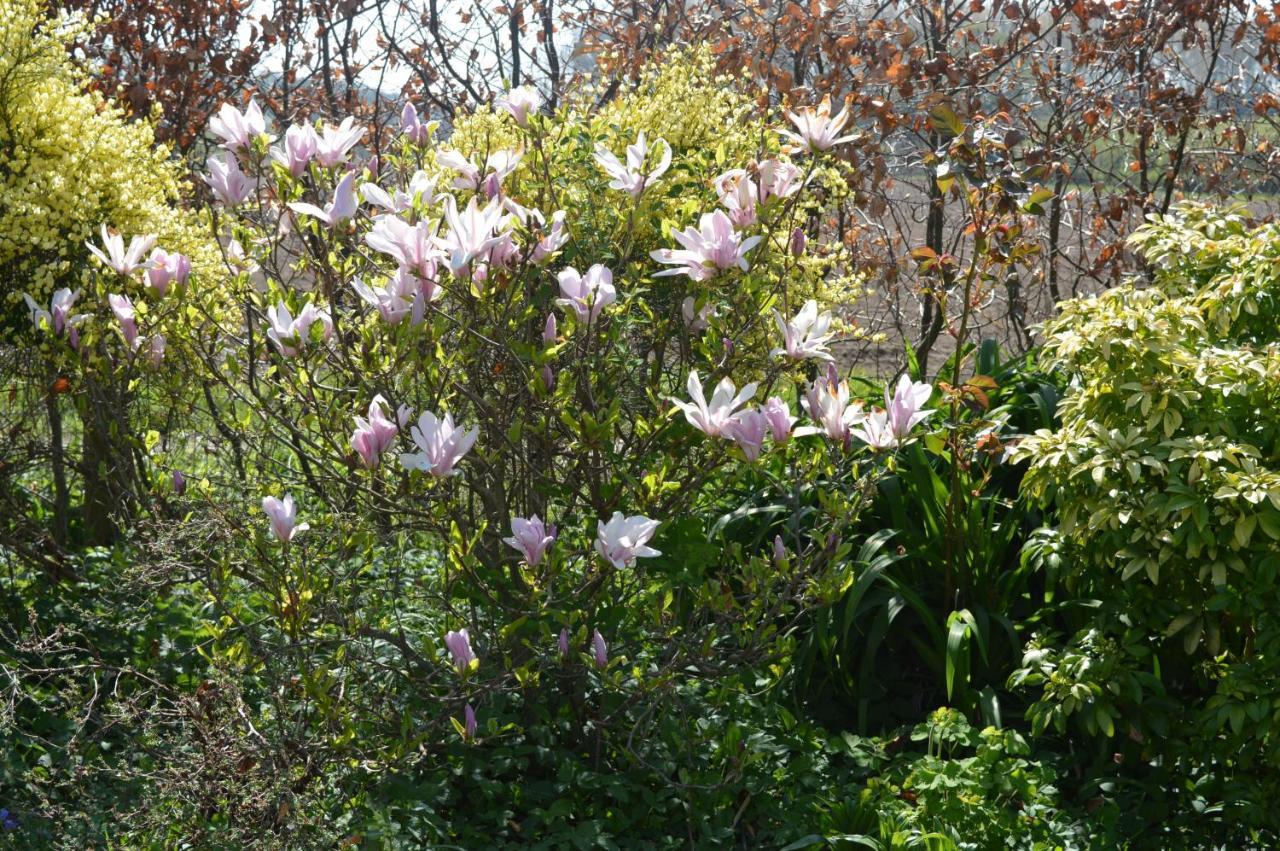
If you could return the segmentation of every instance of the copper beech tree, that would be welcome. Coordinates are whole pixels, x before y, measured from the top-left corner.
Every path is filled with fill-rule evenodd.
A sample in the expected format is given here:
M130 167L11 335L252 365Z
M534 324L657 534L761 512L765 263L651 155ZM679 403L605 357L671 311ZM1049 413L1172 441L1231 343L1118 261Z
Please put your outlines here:
M696 0L688 4L620 3L594 13L584 35L608 75L624 80L666 43L708 43L725 69L743 69L777 103L803 103L820 93L847 100L860 136L845 156L855 164L849 213L826 224L842 230L846 240L883 283L862 321L914 340L926 355L953 322L918 274L910 251L924 246L936 257L973 251L971 228L955 190L940 190L935 153L949 140L937 109L964 121L1000 114L1005 141L1017 142L1027 165L1044 167L1048 196L1033 232L1041 247L1038 261L1010 278L983 308L987 329L1011 342L1029 342L1027 324L1045 316L1058 299L1100 288L1139 263L1123 246L1124 236L1149 213L1166 211L1183 195L1206 195L1247 202L1274 192L1275 59L1280 30L1280 6L1235 0L1107 2L1044 0L884 0L880 2Z
M54 5L61 11L82 13L96 26L71 45L73 56L92 72L91 83L105 94L116 98L135 115L146 116L158 108L157 138L185 149L199 141L211 112L227 97L238 97L242 88L252 84L252 77L263 49L271 46L273 38L248 26L248 0L68 0Z

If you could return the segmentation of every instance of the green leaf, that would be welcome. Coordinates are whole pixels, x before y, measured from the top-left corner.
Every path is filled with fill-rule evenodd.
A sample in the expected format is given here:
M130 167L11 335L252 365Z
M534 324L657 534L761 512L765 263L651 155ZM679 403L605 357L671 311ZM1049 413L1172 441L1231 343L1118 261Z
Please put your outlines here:
M946 644L945 663L945 676L947 695L949 701L953 699L955 681L957 670L963 667L966 660L962 658L961 653L967 653L967 640L970 628L969 624L957 617L954 611L949 619L949 627Z

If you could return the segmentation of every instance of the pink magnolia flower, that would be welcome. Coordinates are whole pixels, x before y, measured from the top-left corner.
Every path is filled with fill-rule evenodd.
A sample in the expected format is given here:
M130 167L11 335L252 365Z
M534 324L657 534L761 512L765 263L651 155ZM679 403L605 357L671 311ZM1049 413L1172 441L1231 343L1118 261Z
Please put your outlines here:
M472 705L468 702L464 708L464 738L469 741L475 738L478 726L476 715Z
M255 100L251 99L243 114L229 103L223 104L217 114L209 121L209 129L222 140L221 145L229 151L247 150L256 138L265 133L265 118Z
M421 121L415 106L410 102L405 105L401 115L402 131L412 144L420 146L425 144L430 138L430 124Z
M273 534L280 542L287 543L291 541L298 535L310 528L308 524L296 524L296 505L291 495L285 495L283 499L270 496L262 498L262 509L268 515L270 522L270 529Z
M700 309L696 309L696 299L691 295L682 300L681 309L682 318L687 329L695 333L705 330L708 326L710 317L718 315L716 306L710 301L706 302Z
M416 279L409 275L398 274L387 280L381 288L375 289L358 279L352 281L351 286L364 301L376 309L384 321L391 325L396 325L412 312L417 295Z
M418 169L411 177L407 186L407 192L414 199L415 203L420 203L424 205L433 205L442 201L445 193L436 191L437 182L435 178L430 176L425 171Z
M464 156L461 152L451 149L442 149L437 151L436 158L437 164L460 174L452 181L451 188L475 190L480 183L480 169L473 159Z
M360 187L360 195L368 204L397 215L409 211L416 202L425 205L432 205L439 199L435 190L435 181L421 170L417 170L411 178L407 186L402 189L396 188L392 194L371 182L363 183ZM379 221L386 217L378 216Z
M332 334L332 322L327 312L308 302L294 319L286 304L282 303L269 308L266 313L269 324L268 337L276 346L282 355L288 357L296 356L310 339L310 330L313 324L320 322L323 326L325 340Z
M567 267L559 273L558 280L562 298L555 299L557 305L571 308L582 323L593 323L605 308L616 301L616 291L612 283L612 271L600 264L595 264L589 268L585 275L580 275L574 267Z
M472 649L467 628L463 628L459 630L447 632L444 641L447 650L452 657L453 662L459 673L464 675L478 666L479 662L478 658Z
M801 187L801 170L788 160L767 159L759 163L758 169L759 179L759 201L764 203L774 198L786 198L796 193Z
M565 220L565 211L556 211L552 216L550 230L538 241L531 258L533 263L543 263L568 242L569 236L564 224Z
M352 148L361 141L366 132L366 128L354 126L354 116L347 116L337 128L326 123L317 142L315 159L322 168L331 168L345 162Z
M509 199L504 199L504 206L538 239L529 258L534 263L543 263L568 242L569 235L565 227L565 212L562 210L552 213L550 229L546 225L546 219L538 209L520 207Z
M555 542L556 536L554 525L549 531L540 518L535 514L532 518L513 518L511 522L512 537L503 538L503 541L523 554L529 567L537 567L548 549Z
M898 439L894 434L890 425L888 413L882 409L875 409L860 420L850 431L851 435L858 438L877 452L894 447L899 443Z
M326 226L332 229L352 218L357 210L357 205L354 187L354 173L348 172L341 180L335 189L332 201L323 208L304 202L293 202L287 206L296 213L312 216L324 222Z
M71 328L87 319L87 315L70 315L71 310L79 294L79 290L73 292L68 288L60 288L53 294L49 310L46 310L28 294L24 294L24 300L29 310L32 323L37 330L47 325L55 335L61 335L65 329Z
M503 216L501 204L493 200L483 208L478 207L476 198L472 198L465 210L460 213L452 196L447 196L445 200L445 218L448 225L448 232L443 238L437 237L435 242L448 253L450 270L456 275L469 276L468 269L476 259L486 256L488 251L508 237L510 233L494 234Z
M227 245L225 258L228 265L237 272L253 274L259 271L260 267L237 239L230 239Z
M529 115L538 111L542 103L542 98L538 91L530 86L522 86L517 88L513 88L497 101L497 105L509 113L521 128L527 128Z
M496 151L487 158L484 171L472 160L453 150L445 150L437 154L437 163L458 172L459 176L451 182L452 188L460 190L476 190L485 189L487 199L493 199L499 195L502 182L518 167L523 155L520 151L506 150Z
M311 124L295 124L288 128L285 134L282 145L272 146L269 152L272 159L282 165L296 178L304 174L313 158L317 155L319 148L319 138Z
M693 401L687 402L672 397L672 402L683 411L688 422L708 436L715 437L730 437L724 432L740 407L755 396L758 385L753 382L744 387L741 392L737 392L733 381L728 377L723 378L716 386L711 399L708 404L697 370L692 370L687 378L687 389Z
M191 262L185 255L176 252L170 253L159 247L152 251L149 259L150 267L146 273L147 282L151 290L159 297L163 297L171 284L177 285L179 289L185 288L191 271Z
M558 339L557 332L557 323L554 313L549 313L545 322L542 336L542 340L545 345L550 346L555 345Z
M758 221L757 210L760 199L759 188L744 169L733 169L715 178L714 185L720 201L733 224L739 228L753 225Z
M209 157L206 164L210 174L202 177L224 206L233 208L244 202L255 189L255 181L243 172L235 158L231 153L225 151L220 160L215 154Z
M899 380L891 398L887 386L885 391L886 407L890 415L895 434L904 437L917 424L932 415L935 411L922 411L923 406L927 403L933 392L932 386L922 382L914 382L904 374Z
M410 314L410 321L412 326L420 325L424 321L427 306L442 297L443 293L434 275L430 277L420 277L414 274L404 267L400 267L394 277L394 283L400 293L405 297L412 295L412 306Z
M569 633L567 628L562 628L558 640L558 649L562 659L567 659L570 653L569 638Z
M780 565L784 563L787 557L787 551L781 533L775 536L773 543L773 556L775 563Z
M792 140L802 149L814 152L826 151L837 145L853 140L855 135L839 136L840 131L844 128L850 116L848 106L835 116L831 116L831 107L830 96L825 96L817 108L803 108L795 112L787 112L786 116L796 128L795 132L785 130L780 131L783 135Z
M444 255L436 243L431 224L423 220L412 226L397 216L383 216L378 219L365 237L365 241L372 249L391 256L403 268L420 277L434 280L437 275L437 263Z
M851 427L861 422L865 415L860 402L849 403L850 394L847 382L838 379L834 364L828 366L827 376L817 378L810 386L802 403L811 418L820 424L821 428L808 427L794 430L796 435L824 433L831 439L843 441L849 439Z
M814 358L829 361L835 360L827 348L833 316L828 312L819 313L816 301L811 299L806 301L799 313L790 321L786 320L781 313L775 310L774 315L777 326L784 337L784 346L771 351L771 355L778 355L797 360Z
M175 495L180 496L184 495L186 488L186 480L185 476L180 470L174 469L172 472L172 484Z
M108 294L108 300L109 304L120 326L126 345L131 349L136 349L141 343L136 323L134 306L128 297L120 294Z
M639 197L647 186L651 184L666 172L670 165L672 156L671 146L663 139L655 140L662 145L663 152L657 164L649 171L645 171L646 161L650 159L652 148L646 142L644 131L640 131L636 142L627 147L625 166L604 144L597 143L594 156L595 160L612 180L608 184L610 188L626 191L635 199Z
M778 444L786 444L792 436L792 431L796 418L792 417L787 403L776 395L768 399L762 409L762 413L766 419L772 439Z
M603 637L597 628L593 632L592 643L594 664L599 668L603 669L608 665L608 647Z
M698 228L690 227L673 234L682 249L660 249L651 252L651 257L661 263L682 267L658 272L654 276L686 275L696 281L710 280L724 270L736 266L744 271L750 269L744 256L761 241L762 236L753 236L744 240L734 228L733 223L723 210L701 215Z
M646 545L656 531L661 522L640 515L626 516L616 510L608 522L599 521L595 549L617 569L634 565L636 558L660 556L661 552Z
M392 446L398 433L398 424L389 419L384 409L387 401L380 395L376 395L369 404L366 417L354 417L356 428L351 437L352 449L356 451L365 467L371 469L377 466L380 456Z
M424 412L411 430L411 438L421 451L417 453L405 453L400 455L401 464L408 469L418 469L438 478L456 475L459 471L454 469L459 460L471 449L479 434L478 426L465 431L456 427L451 414L446 413L442 420L430 412Z
M489 269L505 269L511 267L520 257L521 253L514 237L514 230L517 220L515 216L508 214L499 220L497 240L489 249L480 256L480 261L472 277L478 281L483 281L487 276Z
M107 226L103 224L100 231L104 250L89 242L85 243L91 253L120 276L128 278L138 271L151 268L151 261L143 261L142 257L154 247L157 239L154 234L132 237L126 251L122 235L108 230Z
M763 412L756 410L746 410L741 412L728 422L723 431L724 436L730 438L742 451L748 462L756 461L761 453L765 438L769 431L769 421Z
M359 193L365 202L393 214L400 214L410 209L413 202L412 196L405 192L398 190L392 195L372 182L365 182L359 188Z

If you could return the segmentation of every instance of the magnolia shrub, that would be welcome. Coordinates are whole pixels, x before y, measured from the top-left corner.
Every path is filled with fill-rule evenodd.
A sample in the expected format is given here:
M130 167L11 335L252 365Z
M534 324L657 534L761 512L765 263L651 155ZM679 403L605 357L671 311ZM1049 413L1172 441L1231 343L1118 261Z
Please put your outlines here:
M551 112L527 89L460 121L446 137L408 105L392 139L347 120L274 126L256 103L223 106L208 129L221 146L204 171L231 286L226 302L214 310L143 282L185 267L148 233L104 231L94 250L113 283L110 300L120 358L139 357L163 331L155 305L180 304L203 326L194 413L147 453L147 464L180 474L187 550L220 610L213 638L224 662L297 679L310 729L334 730L319 752L356 748L357 728L408 724L414 737L373 760L516 735L539 720L568 725L570 741L635 723L679 681L733 677L783 658L791 630L808 607L848 587L848 533L884 464L926 416L931 387L905 380L885 395L887 410L865 409L835 365L840 343L859 331L832 310L857 290L838 240L829 241L843 119L824 106L794 112L785 138L697 57L672 62L599 110L587 94ZM43 332L65 340L86 300L59 296L51 306L33 298L32 320ZM283 734L287 714L276 705L254 723ZM400 696L395 712L369 705L385 688ZM207 534L242 546L189 546Z

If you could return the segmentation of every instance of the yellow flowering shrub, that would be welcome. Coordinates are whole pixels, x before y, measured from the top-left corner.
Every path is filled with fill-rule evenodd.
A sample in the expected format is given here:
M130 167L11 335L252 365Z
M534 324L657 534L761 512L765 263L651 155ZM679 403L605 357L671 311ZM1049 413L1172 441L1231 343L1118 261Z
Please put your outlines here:
M672 48L614 93L606 92L607 80L571 90L556 112L556 130L534 150L522 150L522 135L503 110L485 106L457 120L441 147L459 152L481 167L489 155L506 150L522 152L521 163L508 182L515 190L552 208L573 211L573 239L581 245L622 240L635 248L641 260L625 271L635 279L647 278L652 271L647 252L673 245L671 231L697 224L700 213L717 206L716 176L781 153L781 139L776 129L786 121L759 109L758 87L746 76L718 72L713 54L705 47ZM799 299L814 297L827 307L849 306L867 294L866 281L838 240L823 239L795 261L793 289ZM672 168L644 194L642 206L631 216L617 216L618 194L599 194L600 166L592 156L598 144L622 159L642 131L656 161L665 142L672 150ZM813 171L804 175L805 184L820 186L822 197L830 201L848 198L848 181L838 161L804 162ZM656 278L645 282L651 298L674 304L697 289L675 279ZM835 232L834 205L808 202L800 222L816 221L823 235ZM427 166L440 185L447 185L455 173L438 163ZM863 329L850 324L842 330L847 340L863 336ZM546 187L546 159L558 179Z
M167 148L156 145L150 123L127 120L119 109L85 88L85 77L67 59L66 44L85 24L67 17L47 18L44 4L35 0L6 0L0 6L0 280L9 324L24 314L16 308L25 291L44 304L58 287L81 288L88 284L94 268L84 242L96 239L103 222L127 235L155 232L162 247L188 255L208 286L221 261L202 216L179 206L179 199L190 192Z

